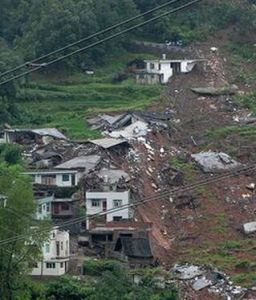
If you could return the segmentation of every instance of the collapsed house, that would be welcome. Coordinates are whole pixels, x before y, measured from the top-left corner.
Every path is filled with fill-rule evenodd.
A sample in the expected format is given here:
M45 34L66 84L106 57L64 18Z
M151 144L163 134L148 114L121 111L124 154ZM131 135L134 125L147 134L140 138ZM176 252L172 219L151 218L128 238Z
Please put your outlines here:
M110 153L121 155L126 153L130 147L130 145L127 141L123 139L108 138L104 138L102 139L91 140L86 143L88 144L96 145L98 148L98 149L107 151Z
M131 71L131 67L132 65L132 71L135 75L137 84L164 84L168 83L169 79L176 74L183 73L187 73L191 72L196 65L200 63L205 63L206 59L167 59L164 53L162 59L144 60L144 67L141 62L136 64L136 63L133 64L129 67Z
M101 254L105 257L111 258L115 258L123 261L129 263L130 267L143 267L147 265L152 265L154 262L154 258L152 252L150 241L151 223L143 223L131 221L120 221L118 222L110 222L103 226L93 224L93 227L89 231L89 243L92 248L98 248L101 250Z
M170 126L170 121L175 113L175 112L169 109L165 109L167 110L163 112L129 112L119 115L114 116L110 115L100 115L96 118L88 120L88 122L91 126L91 128L104 130L103 134L110 136L114 142L115 140L117 144L119 140L124 140L128 141L137 138L146 136L150 132L152 128L168 129ZM89 141L102 146L102 140L104 145L109 143L110 139L105 139L101 140Z
M67 137L65 136L59 131L55 128L44 128L40 129L5 129L4 132L4 136L3 141L6 143L15 143L23 145L29 145L33 144L38 145L44 145L49 143L50 141L55 140L67 140Z

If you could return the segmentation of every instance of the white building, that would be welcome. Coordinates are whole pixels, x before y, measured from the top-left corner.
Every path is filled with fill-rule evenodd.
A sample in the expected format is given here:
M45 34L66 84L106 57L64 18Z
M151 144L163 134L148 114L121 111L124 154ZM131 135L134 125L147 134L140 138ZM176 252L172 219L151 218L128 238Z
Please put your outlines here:
M99 214L112 209L118 209L111 212L107 214L102 214L104 218L105 222L118 221L125 219L130 219L131 215L130 209L127 207L123 209L118 210L119 207L124 205L129 204L129 191L118 192L114 191L106 191L102 192L86 192L86 208L87 216L91 216L95 214ZM90 217L87 221L87 229L91 228L90 227Z
M79 181L82 176L82 173L80 173L76 170L59 170L55 169L57 170L44 170L32 171L24 173L24 174L29 175L33 177L33 183L36 184L48 185L52 186L65 187L70 187L77 186Z
M65 231L61 231L56 227L51 231L49 241L45 242L44 246L42 250L42 260L36 264L34 268L31 273L31 275L36 276L57 276L64 275L68 270L69 263L70 257L70 245L69 232Z
M191 72L197 63L205 61L201 59L194 59L172 60L167 60L165 55L163 55L163 59L148 60L144 60L145 64L145 69L138 72L136 72L136 82L143 84L158 84L156 83L166 84L173 75L179 73L187 73Z

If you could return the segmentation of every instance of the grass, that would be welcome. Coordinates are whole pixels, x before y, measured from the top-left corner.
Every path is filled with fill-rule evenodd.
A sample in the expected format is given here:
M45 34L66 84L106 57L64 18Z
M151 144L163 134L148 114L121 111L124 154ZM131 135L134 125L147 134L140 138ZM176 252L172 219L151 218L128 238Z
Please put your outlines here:
M134 80L130 78L120 83L112 83L113 74L125 70L127 63L131 60L138 57L152 57L145 54L127 54L118 58L114 58L110 59L109 64L100 68L95 68L95 75L91 76L82 73L64 76L60 79L54 75L49 78L41 75L33 82L22 89L19 96L19 105L21 109L26 111L31 118L24 118L24 122L20 126L24 126L56 127L60 129L71 138L81 139L94 138L101 136L99 132L91 130L86 123L86 119L93 115L100 113L142 110L159 100L162 90L162 86L145 86L137 85Z
M255 274L256 266L255 261L256 241L249 239L241 239L237 240L226 240L228 241L214 243L210 242L206 242L201 245L200 248L190 248L188 251L188 258L185 260L192 263L203 264L210 264L215 266L222 270L224 270L230 274L232 279L236 284L240 284L244 286L250 286L255 285L256 279L256 272ZM240 254L246 255L246 258L241 259L239 256Z

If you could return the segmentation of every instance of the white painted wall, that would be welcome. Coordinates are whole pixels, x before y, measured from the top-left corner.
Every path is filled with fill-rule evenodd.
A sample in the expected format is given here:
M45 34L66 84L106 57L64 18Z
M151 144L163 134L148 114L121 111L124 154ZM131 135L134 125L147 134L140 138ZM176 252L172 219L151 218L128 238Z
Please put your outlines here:
M52 206L52 202L54 198L52 195L51 197L47 197L39 200L37 200L37 204L36 219L39 220L51 219ZM49 211L47 211L47 204L49 204ZM39 209L40 205L41 206L41 210L40 211L40 207Z
M68 269L68 260L54 260L47 262L45 261L39 262L36 269L35 267L31 273L32 276L60 276L65 274L67 269ZM47 263L54 263L55 268L47 268ZM66 263L66 268L65 266Z
M53 172L55 171L50 171L48 172L26 172L25 174L34 176L34 178L33 183L38 184L42 184L43 182L43 177L48 175L51 176L55 176L55 180L53 180L53 184L51 185L55 185L59 187L72 187L72 175L75 176L75 186L77 186L79 181L82 176L82 174L77 172L75 173L76 172L62 171L64 172L59 171ZM63 181L63 175L68 175L69 177L70 178L66 181Z
M129 191L125 191L123 192L87 192L86 195L86 208L87 214L88 216L103 212L103 202L105 199L107 203L106 210L109 210L114 208L114 200L122 200L122 205L130 204L129 203ZM129 214L130 211L128 207L119 211L108 213L106 218L107 222L109 222L113 221L113 217L121 217L124 219L129 219L130 215ZM100 206L98 207L92 207L92 200L96 199L100 199Z
M56 276L65 274L65 263L67 264L69 260L70 254L70 243L69 232L65 231L61 231L55 227L51 232L50 236L48 241L44 243L42 250L42 256L43 258L41 262L38 262L37 267L32 270L31 275L39 275ZM52 268L47 268L47 263L54 263L56 267ZM57 242L59 245L59 253L57 253Z
M169 79L173 76L173 70L171 67L171 63L179 63L181 64L181 68L180 72L183 73L188 73L192 71L197 62L197 60L147 60L146 62L145 60L146 65L146 69L147 73L157 73L162 75L161 83L167 83ZM151 65L151 64L155 66L152 70Z

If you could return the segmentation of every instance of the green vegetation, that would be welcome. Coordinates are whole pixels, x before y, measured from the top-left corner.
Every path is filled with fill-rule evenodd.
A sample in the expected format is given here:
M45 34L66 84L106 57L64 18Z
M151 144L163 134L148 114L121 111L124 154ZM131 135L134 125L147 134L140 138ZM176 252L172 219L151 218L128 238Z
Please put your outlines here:
M85 276L86 275L97 276L102 273L107 271L111 272L120 271L121 267L121 265L118 261L112 260L86 260L83 267Z
M81 281L67 276L53 280L48 283L42 284L29 282L25 285L26 289L22 300L28 300L32 299L37 300L48 300L52 299L65 300L125 300L173 300L177 299L177 292L175 287L171 285L165 289L160 289L153 280L153 277L147 279L136 285L132 282L132 278L124 268L119 268L111 271L104 271L97 273L97 277L91 278L87 276L86 282Z
M22 87L18 96L18 109L23 112L23 120L17 123L19 126L30 127L40 126L41 127L57 127L70 137L78 139L85 138L95 138L100 137L100 133L87 127L86 119L92 115L97 113L112 112L120 112L130 110L140 110L145 108L159 99L163 87L159 86L146 86L136 85L133 79L129 79L119 83L113 83L112 79L116 73L126 70L126 63L135 58L148 55L147 54L128 54L110 59L110 63L101 68L95 69L95 75L76 74L64 77L60 79L53 77L46 81L46 77L39 77L36 82L26 85Z
M9 242L0 245L0 291L1 299L5 300L10 299L16 299L22 289L23 281L34 263L40 260L42 246L44 242L48 237L48 224L44 222L35 224L33 219L35 212L35 202L33 196L32 186L30 182L30 179L21 174L22 168L15 166L8 167L4 164L0 164L0 193L1 197L0 204L0 242L7 241ZM6 197L6 204L2 203L3 197ZM22 237L18 239L17 236Z
M256 279L255 274L256 266L254 256L255 258L256 241L249 239L241 239L239 240L228 240L224 242L218 242L214 243L214 244L210 242L202 244L199 248L189 249L187 261L191 261L192 263L205 264L211 264L218 267L222 270L226 270L227 273L236 275L231 276L235 283L244 285L245 286L250 286L254 285ZM242 259L238 257L238 253L244 253L246 256L246 258ZM223 235L226 232L222 232Z
M18 145L12 144L0 144L0 160L9 164L21 164L22 157L21 156L22 151L22 147Z

